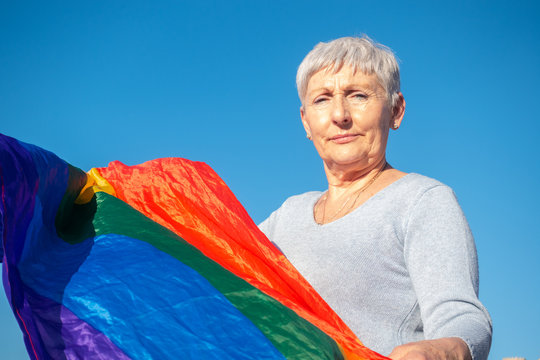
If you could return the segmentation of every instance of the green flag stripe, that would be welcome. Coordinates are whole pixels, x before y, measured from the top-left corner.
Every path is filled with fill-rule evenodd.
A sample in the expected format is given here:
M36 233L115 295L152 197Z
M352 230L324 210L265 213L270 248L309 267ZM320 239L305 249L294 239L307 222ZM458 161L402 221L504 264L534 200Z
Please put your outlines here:
M158 249L174 257L203 276L237 308L258 327L261 331L287 359L343 359L343 355L334 340L319 329L276 300L262 292L205 256L197 249L169 230L153 221L124 202L106 193L101 192L96 194L95 200L81 207L95 207L96 211L93 220L93 226L96 236L112 233L128 236L151 244ZM78 211L83 214L88 211Z

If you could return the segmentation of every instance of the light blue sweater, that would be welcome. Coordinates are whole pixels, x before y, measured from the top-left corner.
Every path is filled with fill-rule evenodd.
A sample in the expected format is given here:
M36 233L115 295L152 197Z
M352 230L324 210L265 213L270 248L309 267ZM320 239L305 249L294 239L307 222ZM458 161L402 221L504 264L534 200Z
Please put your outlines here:
M487 358L491 342L492 325L488 312L478 299L478 266L475 244L466 220L451 189L435 180L418 174L408 174L382 190L349 214L328 224L320 225L313 220L313 208L322 192L310 192L287 199L282 206L260 225L261 230L277 245L291 262L347 324L365 345L386 356L398 345L414 341L447 337L460 337L468 344L474 360L483 360Z

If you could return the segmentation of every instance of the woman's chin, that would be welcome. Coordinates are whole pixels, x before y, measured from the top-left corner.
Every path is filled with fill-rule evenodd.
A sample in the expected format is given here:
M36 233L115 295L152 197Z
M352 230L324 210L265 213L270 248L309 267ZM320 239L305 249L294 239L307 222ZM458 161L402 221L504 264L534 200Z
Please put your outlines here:
M341 168L345 169L349 168L352 170L358 170L368 165L364 158L352 157L343 156L341 157L337 157L324 161L327 168Z

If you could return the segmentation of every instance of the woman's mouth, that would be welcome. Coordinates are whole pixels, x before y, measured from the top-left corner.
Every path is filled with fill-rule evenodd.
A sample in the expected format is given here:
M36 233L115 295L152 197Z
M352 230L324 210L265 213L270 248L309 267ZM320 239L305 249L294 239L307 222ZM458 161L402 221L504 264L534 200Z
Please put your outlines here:
M331 141L338 144L344 144L352 141L355 140L358 135L354 134L344 134L342 135L337 135L330 138L330 142Z

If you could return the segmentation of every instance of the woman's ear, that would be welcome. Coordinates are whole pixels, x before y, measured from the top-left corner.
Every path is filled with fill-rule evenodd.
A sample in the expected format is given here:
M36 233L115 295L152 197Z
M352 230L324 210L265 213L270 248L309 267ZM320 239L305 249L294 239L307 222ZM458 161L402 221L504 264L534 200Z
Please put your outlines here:
M403 119L405 111L406 103L403 95L400 91L398 94L398 99L395 104L393 108L393 113L391 121L390 128L396 130L400 127L402 119Z
M306 132L306 137L310 140L312 139L311 130L308 123L306 119L305 113L303 105L300 108L300 114L302 123Z

